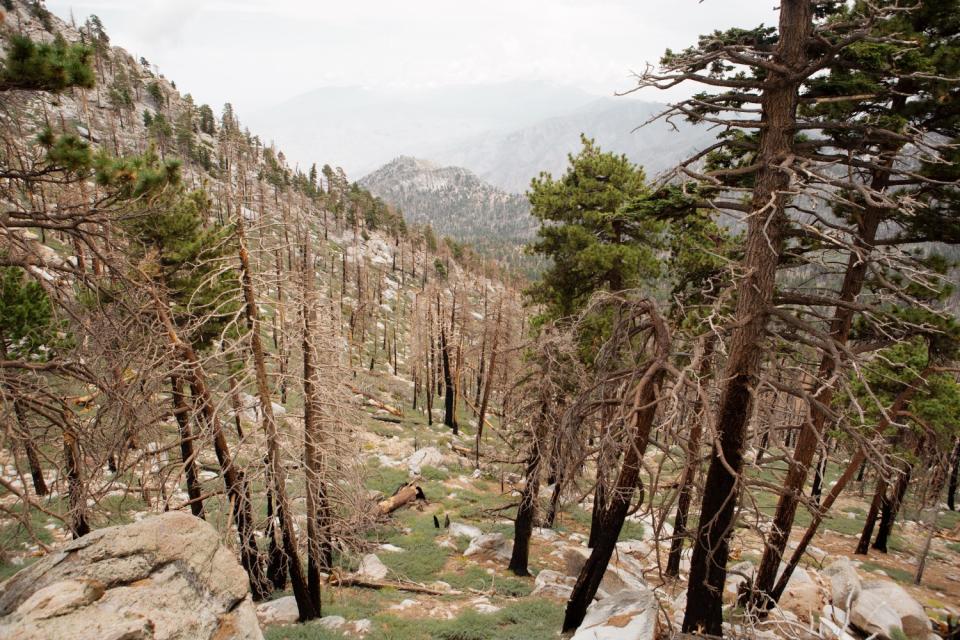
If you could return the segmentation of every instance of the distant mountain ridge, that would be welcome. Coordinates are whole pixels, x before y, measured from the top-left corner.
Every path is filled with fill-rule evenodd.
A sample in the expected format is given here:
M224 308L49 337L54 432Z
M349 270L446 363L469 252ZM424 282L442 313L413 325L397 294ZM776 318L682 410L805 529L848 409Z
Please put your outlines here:
M401 156L358 181L360 185L401 209L407 221L422 224L428 223L439 233L480 246L505 242L514 245L521 244L533 236L536 226L535 220L529 215L529 203L525 197L506 192L483 181L470 171L461 167L441 166L428 161L407 156Z
M433 150L483 134L493 133L502 134L574 110L595 100L597 96L572 87L555 86L541 81L518 81L511 82L418 88L323 87L249 115L247 119L253 128L263 132L285 150L289 161L303 165L313 160L319 151L325 157L335 158L349 175L361 175L374 170L400 155L431 158Z
M633 162L644 167L649 179L671 167L715 141L716 132L681 121L668 122L660 120L641 126L666 108L663 104L647 102L629 98L602 98L578 108L567 114L548 118L503 134L489 133L473 137L430 152L428 157L440 163L465 167L476 173L480 178L508 192L523 193L529 188L531 179L544 170L556 177L562 175L568 163L568 154L579 152L581 133L595 139L603 150L624 154Z

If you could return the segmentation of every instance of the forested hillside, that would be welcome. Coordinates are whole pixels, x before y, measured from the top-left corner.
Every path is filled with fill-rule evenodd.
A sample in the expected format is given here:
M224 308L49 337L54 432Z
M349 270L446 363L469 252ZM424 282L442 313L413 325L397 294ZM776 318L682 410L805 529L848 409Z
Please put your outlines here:
M960 240L960 6L957 1L846 3L782 0L776 27L741 25L680 43L633 79L648 94L690 86L660 117L699 133L668 149L675 168L661 176L584 130L562 165L542 166L523 199L492 187L470 172L401 157L357 184L330 157L291 167L282 150L245 128L233 107L199 104L149 63L115 47L98 17L67 23L36 0L3 0L0 27L0 639L127 639L614 640L696 639L955 640L960 636L960 344L955 257ZM521 251L541 267L529 281L513 274Z
M408 157L400 157L361 179L360 184L384 200L397 206L411 222L429 225L437 232L469 244L481 252L499 259L501 263L510 266L528 266L532 262L523 258L522 245L532 238L537 222L529 215L529 203L525 197L505 192L482 181L469 171L458 167L439 167L427 161Z

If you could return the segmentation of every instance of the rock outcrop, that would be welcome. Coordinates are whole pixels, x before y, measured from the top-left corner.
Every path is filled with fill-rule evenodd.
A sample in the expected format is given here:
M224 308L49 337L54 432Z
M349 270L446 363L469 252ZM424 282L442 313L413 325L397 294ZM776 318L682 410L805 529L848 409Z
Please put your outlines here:
M131 524L96 530L31 565L0 585L0 637L10 640L199 640L263 640L251 598L247 576L231 551L221 545L217 531L209 524L184 512L169 512Z
M658 607L653 592L646 588L625 590L609 597L594 602L588 607L586 615L582 623L571 640L650 640L654 639L657 623Z
M832 563L820 574L830 580L832 605L837 608L846 611L861 592L861 580L852 562L847 557L841 557Z
M479 559L502 561L509 561L512 555L513 541L505 539L504 535L500 533L489 533L477 537L471 540L469 547L466 549L463 555L467 557L475 556Z
M851 623L866 634L874 634L885 640L893 640L896 632L891 629L899 628L910 640L927 640L931 632L931 623L922 606L901 587L893 582L881 580L864 581L859 595L851 607L849 617Z

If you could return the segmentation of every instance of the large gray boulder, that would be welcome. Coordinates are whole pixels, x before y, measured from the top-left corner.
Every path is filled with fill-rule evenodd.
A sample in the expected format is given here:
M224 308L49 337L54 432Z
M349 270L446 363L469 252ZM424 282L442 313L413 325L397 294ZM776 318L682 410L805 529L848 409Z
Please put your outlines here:
M876 634L880 639L893 640L893 629L898 628L911 640L927 640L931 632L931 623L922 606L901 587L893 582L880 580L864 581L859 595L854 602L849 613L849 620L855 627L868 634Z
M627 553L616 552L610 559L597 593L596 598L601 599L625 591L638 590L642 591L648 589L643 577L643 564ZM567 576L577 577L592 552L589 548L580 546L566 546L557 551L564 561Z
M284 624L290 624L298 622L299 618L299 610L294 596L285 596L260 604L256 610L257 616L261 625Z
M7 640L189 640L202 639L233 640L263 640L250 594L248 578L231 551L221 545L219 534L211 525L184 512L170 512L127 525L98 529L50 554L0 585L0 638Z
M793 572L782 595L778 602L778 606L783 610L793 613L802 620L809 621L819 616L824 603L819 586L805 569L797 567Z
M383 564L379 557L374 554L367 554L362 558L356 573L356 577L374 581L379 581L385 579L389 573L389 568Z
M471 540L470 544L463 555L467 557L475 556L478 560L507 561L511 559L513 547L513 541L505 538L503 534L499 533L487 533L479 536Z
M601 600L594 601L588 608L585 618L571 640L653 640L656 631L658 608L653 592L645 588L634 590L625 590Z
M575 577L567 576L562 573L545 569L538 573L535 580L535 586L530 596L548 597L564 601L569 599L576 581Z
M823 570L821 575L830 580L831 590L831 599L834 606L847 612L850 606L860 593L862 584L858 573L852 562L847 557L840 557Z

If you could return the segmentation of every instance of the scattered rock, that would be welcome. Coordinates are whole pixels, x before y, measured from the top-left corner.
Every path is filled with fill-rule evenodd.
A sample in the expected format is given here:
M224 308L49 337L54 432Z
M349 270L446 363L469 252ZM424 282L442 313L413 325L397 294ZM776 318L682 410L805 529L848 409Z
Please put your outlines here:
M627 553L614 553L609 563L597 593L597 599L601 599L625 590L646 590L647 586L643 578L643 565ZM566 575L574 577L578 576L591 552L589 548L577 546L568 546L557 551L564 561Z
M368 619L359 619L350 623L353 633L362 636L368 634L372 629L372 621Z
M653 640L656 628L658 607L653 593L648 589L623 592L600 601L596 601L590 605L582 623L571 640Z
M24 640L105 640L109 638L149 638L153 640L182 640L214 637L224 640L263 640L255 609L249 595L248 578L231 551L220 544L220 536L211 525L184 512L172 511L132 524L99 529L48 555L0 585L0 637Z
M823 604L819 587L806 570L798 566L792 573L785 589L778 602L778 606L783 610L793 613L802 620L807 621L814 619L821 611Z
M477 527L463 523L457 522L451 522L448 531L449 535L453 537L465 537L471 539L477 538L482 535L482 531Z
M900 628L910 640L926 640L931 632L931 623L922 606L915 600L900 586L890 581L873 580L862 583L861 591L850 610L850 622L866 634L875 634L886 640L892 640L890 628Z
M383 580L388 575L389 569L380 560L375 554L366 554L361 560L360 564L356 572L357 577L375 581Z
M378 550L386 552L395 553L405 552L405 549L395 545L387 543L378 545Z
M832 563L822 572L823 576L829 578L831 586L831 600L834 606L845 611L849 610L851 604L860 593L862 584L856 569L848 558L842 556Z
M331 630L339 629L346 624L346 620L343 616L334 615L332 616L326 616L318 620L316 624L324 628Z
M482 596L471 601L472 608L479 613L486 614L490 614L495 613L501 610L501 607L491 604L488 598L484 596Z
M509 561L512 554L513 544L513 540L506 540L503 534L499 533L484 534L472 539L469 546L464 552L464 556L476 556L480 559L485 559L503 561Z
M295 598L294 596L287 596L260 604L256 610L257 617L261 625L276 624L290 624L299 621L299 613Z
M443 462L443 455L436 447L426 447L415 452L404 460L404 464L408 469L411 475L420 475L422 467L427 466L440 467Z
M740 587L743 583L754 579L756 570L754 564L749 561L745 560L730 566L727 570L726 579L724 587L723 599L725 603L730 604L735 603L737 599Z
M564 601L569 599L576 581L575 577L565 575L559 572L548 570L542 570L536 577L535 586L531 594L533 596L539 596L553 598Z
M819 623L819 631L821 636L826 640L857 640L856 636L853 635L846 630L849 628L846 612L832 605L826 605L823 610Z

